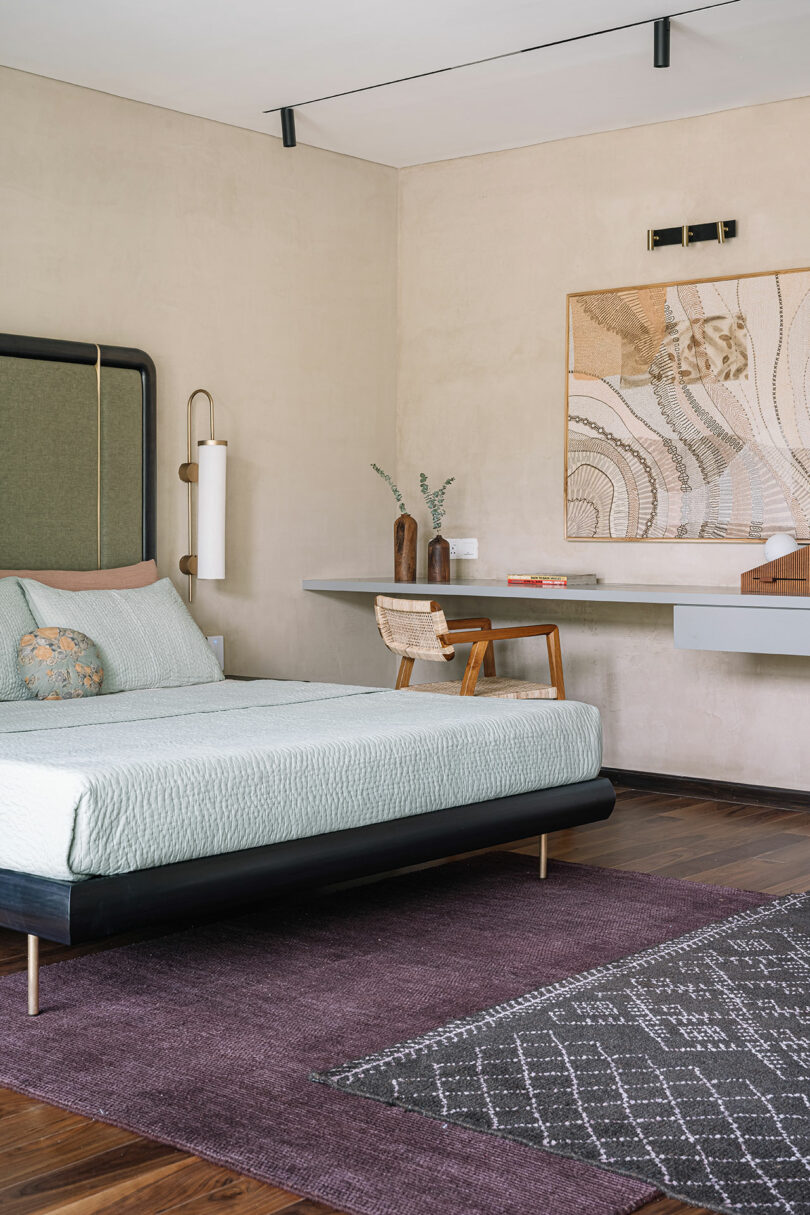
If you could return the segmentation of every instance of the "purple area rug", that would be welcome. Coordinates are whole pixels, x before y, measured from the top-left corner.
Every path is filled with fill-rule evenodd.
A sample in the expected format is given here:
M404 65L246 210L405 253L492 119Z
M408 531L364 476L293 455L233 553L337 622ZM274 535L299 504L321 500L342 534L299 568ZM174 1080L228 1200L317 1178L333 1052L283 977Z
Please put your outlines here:
M23 975L0 979L0 1084L171 1144L218 1163L358 1215L516 1215L532 1209L562 1215L618 1215L636 1210L657 1194L648 1184L519 1144L328 1089L309 1080L309 1075L556 981L768 901L767 896L632 873L556 863L541 884L532 859L503 852L482 857L47 967L42 976L43 1016L26 1018Z

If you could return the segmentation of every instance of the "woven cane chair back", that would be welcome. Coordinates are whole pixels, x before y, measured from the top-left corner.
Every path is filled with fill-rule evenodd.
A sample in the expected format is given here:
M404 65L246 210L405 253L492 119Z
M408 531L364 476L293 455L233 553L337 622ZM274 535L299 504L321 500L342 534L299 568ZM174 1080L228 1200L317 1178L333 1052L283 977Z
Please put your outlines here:
M393 653L405 657L430 661L444 661L452 659L455 653L454 646L442 644L441 638L449 632L445 614L435 602L420 600L403 600L377 595L375 602L375 615L380 634L385 644Z

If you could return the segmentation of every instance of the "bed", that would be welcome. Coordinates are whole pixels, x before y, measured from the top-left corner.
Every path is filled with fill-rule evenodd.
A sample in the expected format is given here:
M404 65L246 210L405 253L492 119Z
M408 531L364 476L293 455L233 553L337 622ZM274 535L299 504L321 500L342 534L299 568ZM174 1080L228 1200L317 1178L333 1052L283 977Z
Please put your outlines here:
M387 689L271 680L216 680L185 686L150 687L69 701L16 700L0 703L0 924L29 936L29 1013L38 1011L38 939L74 944L153 924L240 906L296 887L324 885L606 818L614 806L613 786L600 777L601 737L598 710L576 702L521 702L410 696ZM73 568L89 569L113 551L118 559L154 559L154 369L144 352L0 336L0 362L14 358L94 367L99 361L138 373L127 385L130 436L137 434L138 495L130 492L125 508L112 500L102 513L101 485L73 539ZM0 549L0 568L54 565L53 551L38 550L33 562L23 526L15 527L11 554ZM109 441L111 457L120 458L126 444ZM40 503L36 534L42 536ZM11 381L25 380L16 367Z

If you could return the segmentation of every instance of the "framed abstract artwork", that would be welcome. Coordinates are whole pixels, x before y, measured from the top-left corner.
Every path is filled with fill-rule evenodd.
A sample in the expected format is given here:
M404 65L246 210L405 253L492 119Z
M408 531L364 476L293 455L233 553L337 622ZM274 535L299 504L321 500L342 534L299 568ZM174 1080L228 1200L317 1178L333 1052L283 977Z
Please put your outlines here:
M800 541L810 541L810 269L793 270L579 293L568 295L565 492L567 538L598 540L760 540L776 532L790 532Z

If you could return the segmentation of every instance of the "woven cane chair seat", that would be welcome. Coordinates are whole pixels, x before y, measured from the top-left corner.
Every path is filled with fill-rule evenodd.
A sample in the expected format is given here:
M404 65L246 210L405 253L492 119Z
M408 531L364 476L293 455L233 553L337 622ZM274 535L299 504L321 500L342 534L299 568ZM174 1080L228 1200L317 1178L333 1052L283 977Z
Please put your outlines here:
M479 677L474 692L474 697L490 697L508 699L557 699L557 688L551 685L499 677ZM404 690L427 692L456 696L460 694L461 680L410 685Z

